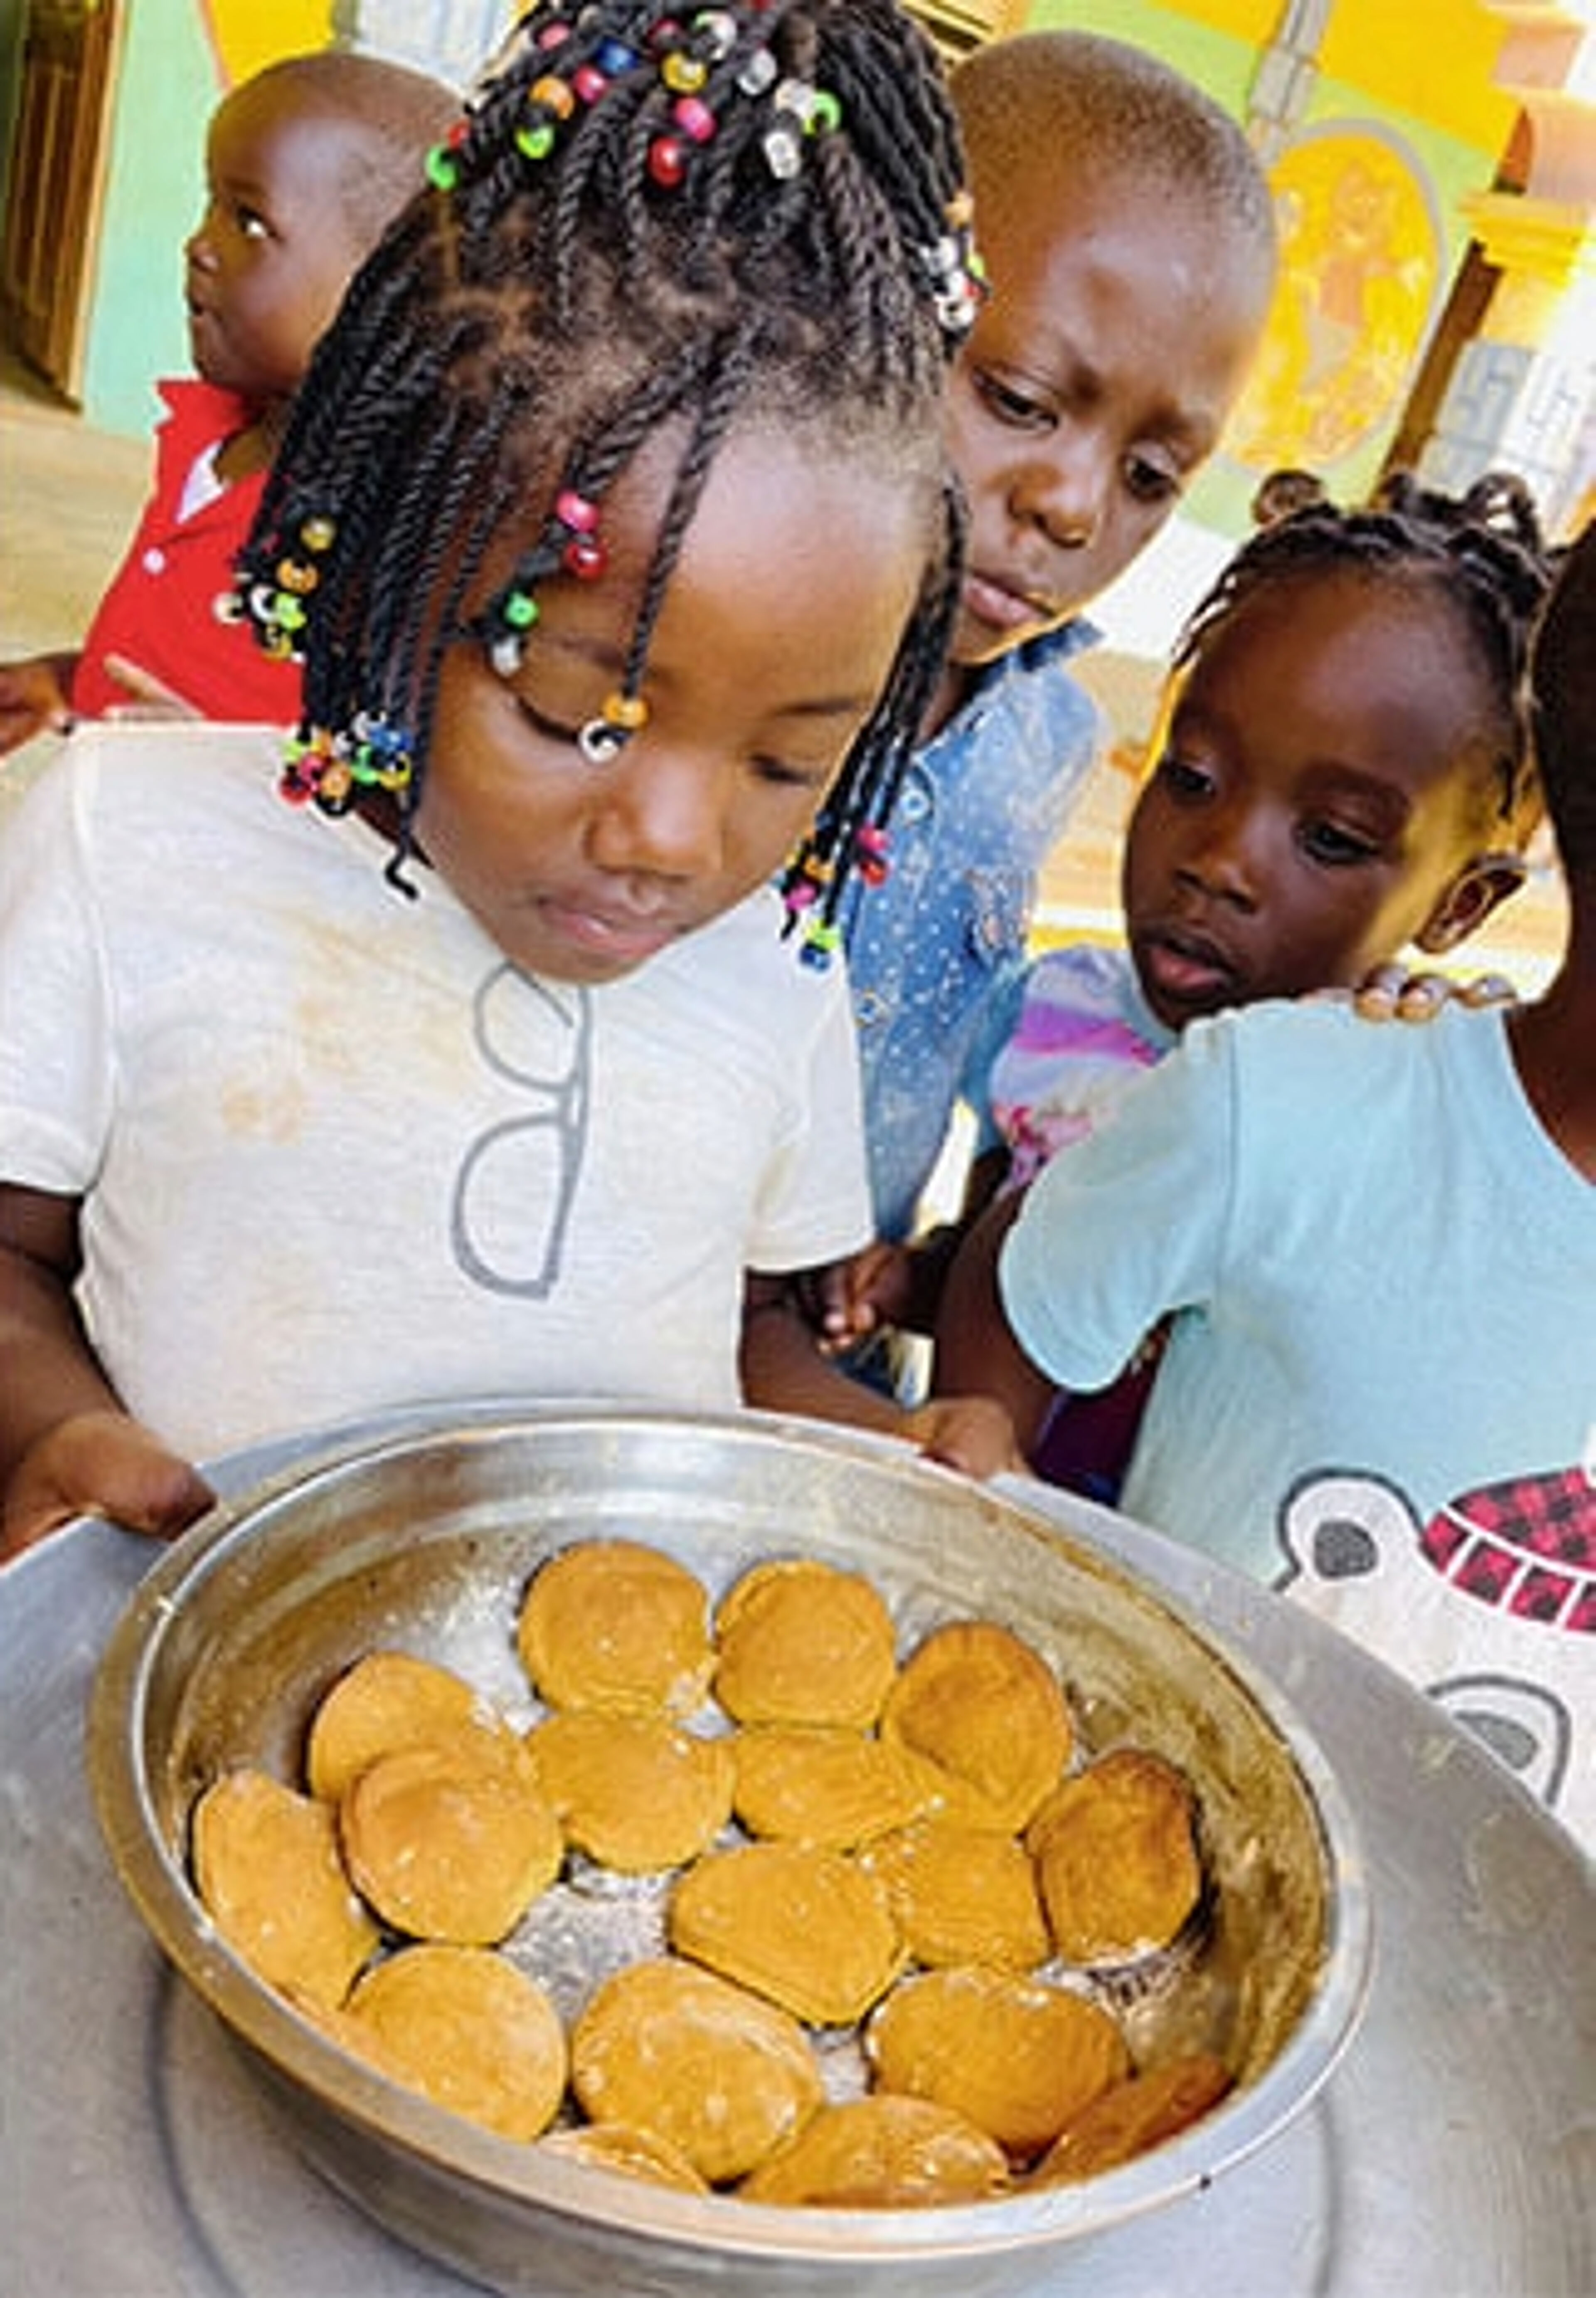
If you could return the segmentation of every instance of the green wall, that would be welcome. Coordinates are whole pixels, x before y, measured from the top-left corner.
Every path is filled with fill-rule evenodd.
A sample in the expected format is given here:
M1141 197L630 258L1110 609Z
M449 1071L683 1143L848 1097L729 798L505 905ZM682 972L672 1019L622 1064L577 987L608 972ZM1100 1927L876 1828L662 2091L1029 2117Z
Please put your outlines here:
M157 409L152 384L157 377L187 372L189 360L183 298L182 246L202 212L205 128L221 91L217 69L195 0L128 0L119 81L112 98L110 154L98 261L90 299L83 392L84 410L90 422L112 431L143 434L151 428Z

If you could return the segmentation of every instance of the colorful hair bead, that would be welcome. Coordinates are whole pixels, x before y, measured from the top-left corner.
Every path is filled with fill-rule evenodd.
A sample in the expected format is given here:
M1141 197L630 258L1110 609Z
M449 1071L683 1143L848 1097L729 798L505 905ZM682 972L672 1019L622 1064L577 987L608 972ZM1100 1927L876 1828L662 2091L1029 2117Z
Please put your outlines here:
M600 579L606 568L608 560L604 547L595 535L576 533L567 541L561 554L561 566L579 581L589 582Z
M574 488L566 487L558 492L554 506L554 516L562 525L577 533L591 533L597 531L600 517L598 504Z
M702 87L708 76L708 66L700 59L679 49L666 55L660 66L660 78L667 88L677 94L693 94Z
M701 50L712 63L722 62L731 53L736 43L738 29L735 17L728 11L722 9L707 9L698 12L691 20L691 29Z
M948 203L944 214L948 229L934 242L921 247L921 259L932 291L933 305L940 326L949 335L963 335L973 325L986 294L986 267L972 242L971 227L974 206L967 193L960 193Z
M799 952L800 962L814 970L823 971L829 969L841 944L841 930L835 923L815 922L806 927Z
M560 121L570 119L575 108L576 98L570 85L555 75L544 75L533 83L528 92L528 103L542 107Z
M702 145L711 141L716 131L716 120L708 105L697 96L681 96L672 106L672 115L680 130L692 144Z
M642 696L628 695L617 690L606 697L598 717L587 722L578 732L578 747L590 765L609 764L636 732L648 723L649 707Z
M886 831L881 825L866 823L859 828L854 840L856 864L861 880L868 886L879 886L889 875L889 839Z
M737 75L736 85L740 92L749 98L757 98L771 88L778 78L779 67L776 59L768 48L761 47L751 52Z
M349 775L355 784L397 792L408 786L413 771L409 732L388 720L382 713L357 712L350 731L354 743L348 760Z
M283 768L278 785L279 794L289 803L300 806L312 800L329 812L347 812L352 790L339 739L326 728L302 729L285 742Z
M688 161L688 150L681 138L672 136L660 136L653 139L649 147L646 163L650 179L664 190L674 190L685 180Z

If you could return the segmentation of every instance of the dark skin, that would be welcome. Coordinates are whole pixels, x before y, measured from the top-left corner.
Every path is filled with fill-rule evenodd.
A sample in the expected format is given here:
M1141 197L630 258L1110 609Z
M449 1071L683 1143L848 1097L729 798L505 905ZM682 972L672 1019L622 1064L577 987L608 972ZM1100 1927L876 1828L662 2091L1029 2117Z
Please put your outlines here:
M1508 1034L1520 1084L1547 1135L1582 1178L1596 1184L1596 884L1589 875L1569 879L1570 930L1563 962L1545 993L1509 1017ZM1024 1200L1013 1194L989 1207L970 1230L947 1273L937 1335L937 1376L951 1389L982 1390L1008 1411L1022 1450L1030 1451L1055 1390L1020 1348L1003 1313L996 1269L1005 1239Z
M1523 880L1518 844L1531 824L1502 821L1493 755L1511 739L1474 660L1470 632L1438 591L1370 581L1361 571L1319 569L1253 596L1224 619L1171 685L1152 744L1154 761L1127 826L1121 875L1126 933L1144 996L1166 1028L1259 999L1370 988L1362 1003L1369 1017L1426 1018L1438 1000L1392 963L1404 945L1437 956L1460 944ZM820 1324L832 1344L852 1344L883 1324L933 1331L949 1260L1007 1176L1007 1153L996 1149L976 1161L959 1221L910 1247L876 1244L816 1289Z
M290 77L269 76L235 89L213 115L206 146L207 198L202 219L184 247L185 290L193 364L203 379L237 394L251 409L247 423L223 442L215 460L218 478L229 484L265 469L273 458L313 350L375 234L350 208L344 174L376 133L361 120L307 95ZM64 650L0 667L0 755L43 731L65 732L70 723L69 694L79 656ZM188 705L135 664L115 659L106 665L129 696L126 715L187 715Z
M1542 1127L1574 1168L1588 1181L1596 1182L1596 1062L1591 1051L1596 1045L1596 886L1570 880L1570 935L1561 968L1541 997L1512 1014L1507 1025L1520 1082Z
M574 771L580 730L619 675L672 465L643 457L608 500L607 581L546 585L537 644L513 681L499 676L478 647L453 649L443 674L418 829L425 855L507 956L550 980L600 984L618 979L765 885L806 827L885 677L922 575L925 502L895 479L751 428L727 440L712 470L653 634L648 723L606 773ZM149 1533L174 1533L203 1509L209 1495L197 1470L132 1418L91 1351L73 1302L83 1248L77 1200L12 1186L0 1188L0 1476L7 1486L1 1554L12 1553L87 1509ZM740 1362L749 1404L837 1420L901 1436L948 1465L979 1476L1019 1464L1006 1422L988 1399L942 1399L910 1418L825 1361L790 1300L786 1275L748 1274ZM842 533L849 542L843 571L808 563Z

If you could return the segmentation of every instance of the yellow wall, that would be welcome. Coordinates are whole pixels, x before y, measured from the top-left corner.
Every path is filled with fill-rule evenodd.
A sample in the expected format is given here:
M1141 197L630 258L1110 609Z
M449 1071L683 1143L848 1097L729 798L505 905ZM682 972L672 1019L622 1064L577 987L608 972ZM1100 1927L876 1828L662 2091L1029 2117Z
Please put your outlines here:
M1493 74L1507 26L1503 17L1490 11L1478 0L1336 0L1322 47L1319 62L1327 77L1352 83L1378 104L1412 114L1444 134L1480 147L1496 158L1511 132L1517 110L1513 101L1493 84Z
M224 84L231 87L280 57L321 48L329 41L329 0L273 0L269 8L261 6L259 0L206 0L203 12Z

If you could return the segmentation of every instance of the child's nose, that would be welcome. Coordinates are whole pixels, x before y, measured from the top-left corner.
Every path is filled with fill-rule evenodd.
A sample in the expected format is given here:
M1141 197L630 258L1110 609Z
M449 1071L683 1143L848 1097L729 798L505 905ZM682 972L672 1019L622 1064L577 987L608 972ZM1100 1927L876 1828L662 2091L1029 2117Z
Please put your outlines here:
M1259 827L1250 809L1220 805L1204 808L1194 823L1194 831L1181 858L1179 875L1211 897L1249 908L1253 905L1264 864Z
M1057 434L1022 471L1013 490L1013 508L1020 518L1041 527L1055 548L1071 550L1089 546L1096 538L1103 519L1109 484L1109 459L1104 448L1087 436Z
M609 781L598 811L594 839L595 857L609 870L688 880L713 874L720 866L724 855L728 779L718 764L670 752L657 741L636 736L618 759L599 771Z
M207 209L184 244L183 252L186 264L193 268L203 269L210 268L214 260L214 253L210 235L211 211Z

